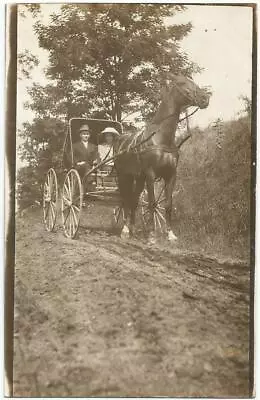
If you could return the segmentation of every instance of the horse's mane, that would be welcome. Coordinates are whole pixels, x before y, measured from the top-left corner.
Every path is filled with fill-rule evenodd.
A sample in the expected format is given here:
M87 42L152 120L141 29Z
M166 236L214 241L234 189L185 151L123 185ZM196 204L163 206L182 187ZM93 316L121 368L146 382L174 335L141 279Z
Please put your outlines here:
M122 150L129 152L133 150L138 148L138 145L141 145L145 140L145 129L141 130L141 131L128 134L121 135L121 137L119 139L117 148L117 152L119 152Z

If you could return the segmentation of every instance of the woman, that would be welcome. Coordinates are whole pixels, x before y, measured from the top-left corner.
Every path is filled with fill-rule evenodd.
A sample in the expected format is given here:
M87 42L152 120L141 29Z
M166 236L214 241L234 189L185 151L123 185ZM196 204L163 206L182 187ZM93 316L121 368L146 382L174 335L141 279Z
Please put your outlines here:
M108 159L112 157L113 157L113 143L114 145L116 139L121 135L119 133L115 128L111 127L106 127L101 133L104 138L104 142L99 145L98 148L99 156L101 161ZM114 164L114 160L111 160L105 165L111 168Z

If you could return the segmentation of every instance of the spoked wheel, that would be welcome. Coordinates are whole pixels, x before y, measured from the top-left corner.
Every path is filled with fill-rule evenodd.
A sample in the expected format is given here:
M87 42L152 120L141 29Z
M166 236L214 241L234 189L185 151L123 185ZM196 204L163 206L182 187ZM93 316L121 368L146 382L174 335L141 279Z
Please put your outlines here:
M154 221L155 231L160 234L167 232L166 226L165 211L164 206L165 204L164 185L162 181L157 181L154 186L155 196L155 204ZM143 225L145 230L148 230L149 225L149 221L150 215L148 205L148 195L146 187L141 194L140 199L142 219Z
M124 212L122 206L116 206L118 207L114 208L113 213L112 227L115 229L121 230L123 227L124 221Z
M83 199L83 190L80 177L78 171L72 168L67 174L64 181L62 195L62 220L64 232L66 237L73 239L76 235L78 231L81 211L82 207Z
M55 170L52 168L50 168L47 173L43 189L43 218L45 227L47 231L52 232L55 226L57 215L57 207L58 191L57 176Z

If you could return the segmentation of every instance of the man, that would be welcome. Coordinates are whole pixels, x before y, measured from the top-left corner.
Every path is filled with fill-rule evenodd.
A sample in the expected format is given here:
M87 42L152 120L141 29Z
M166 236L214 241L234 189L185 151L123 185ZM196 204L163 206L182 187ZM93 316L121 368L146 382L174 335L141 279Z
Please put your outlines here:
M98 158L98 146L90 142L91 133L88 125L84 124L79 128L80 141L73 144L73 149L74 163L76 168L80 174L81 178L92 168L93 164Z
M98 146L90 141L91 137L91 133L88 125L84 124L79 128L80 141L73 144L73 151L74 161L75 167L78 171L82 180L84 193L94 191L95 189L95 176L91 175L87 176L87 178L83 180L83 178L90 170L93 166L94 162L97 162L99 158L98 150Z

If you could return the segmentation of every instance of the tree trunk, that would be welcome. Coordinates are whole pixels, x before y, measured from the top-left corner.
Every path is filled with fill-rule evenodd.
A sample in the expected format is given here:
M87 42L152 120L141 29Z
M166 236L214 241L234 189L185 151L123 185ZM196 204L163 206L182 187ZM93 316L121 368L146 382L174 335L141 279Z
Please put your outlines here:
M122 116L122 112L120 100L117 99L115 103L115 113L116 121L121 122Z

